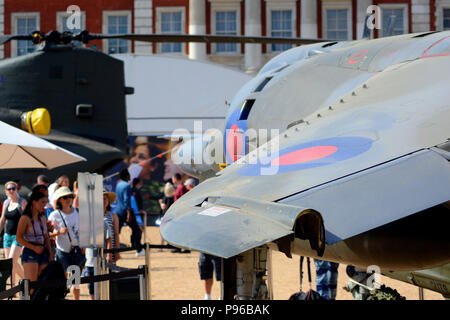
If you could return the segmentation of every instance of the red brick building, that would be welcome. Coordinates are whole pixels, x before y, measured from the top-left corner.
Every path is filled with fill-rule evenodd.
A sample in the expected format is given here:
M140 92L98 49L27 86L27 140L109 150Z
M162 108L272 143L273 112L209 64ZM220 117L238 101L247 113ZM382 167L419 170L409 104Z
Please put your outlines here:
M394 34L450 29L450 0L201 0L48 0L44 1L32 0L0 0L0 32L6 34L28 33L37 29L43 32L67 30L67 21L72 15L66 11L70 5L77 5L80 9L80 29L87 29L92 33L175 33L257 35L351 40L361 38L363 32L367 8L371 5L377 5L381 10L382 24L385 28L390 16L395 15ZM238 67L242 69L258 68L275 54L290 47L283 45L270 45L266 46L227 44L153 44L139 42L131 43L121 40L103 40L89 43L108 53L129 52L144 54L168 54L189 56L191 58L208 60ZM32 49L29 43L23 41L7 44L0 51L1 57L9 57L24 54ZM382 37L384 30L375 30L373 37Z

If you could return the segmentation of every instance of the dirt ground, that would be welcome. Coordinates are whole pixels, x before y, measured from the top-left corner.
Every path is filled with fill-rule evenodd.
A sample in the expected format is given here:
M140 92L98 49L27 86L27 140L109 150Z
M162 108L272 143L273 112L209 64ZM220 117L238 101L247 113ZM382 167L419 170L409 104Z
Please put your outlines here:
M150 249L151 300L202 300L204 296L204 288L198 272L198 252L184 253L173 253L168 250ZM272 252L273 276L273 286L274 300L288 300L292 294L299 291L299 257L295 256L291 260L279 252ZM408 300L418 300L418 287L382 276L382 283L395 289ZM144 256L136 256L135 251L121 252L121 258L116 265L123 267L134 268L145 264ZM348 281L348 277L345 272L345 265L339 265L337 300L352 300L352 294L342 289ZM161 239L158 227L147 227L147 241L153 244L161 244ZM444 300L441 294L428 290L424 290L424 300ZM124 227L120 235L121 243L130 246L130 228ZM81 300L90 300L87 285L81 285ZM212 299L219 299L220 284L215 282L212 291ZM304 291L309 288L305 262L304 266L305 276L303 286ZM315 289L314 265L312 262L312 288ZM66 298L70 300L74 298L70 293Z
M184 253L173 253L168 250L151 249L150 256L151 300L202 300L204 296L203 282L199 279L198 266L198 252ZM291 260L279 252L273 252L272 258L273 270L273 286L274 300L288 300L292 294L299 291L299 257L295 256ZM408 300L418 300L418 287L382 276L382 283L395 289ZM353 300L352 294L342 289L348 281L348 277L345 272L346 265L340 265L339 270L337 300ZM135 251L122 253L122 258L117 264L123 267L134 268L145 264L144 257L136 257ZM158 227L147 227L147 240L152 244L161 244L161 239ZM441 294L428 290L424 290L424 300L444 300ZM120 235L121 243L130 245L130 231L129 227L124 227ZM220 284L215 282L212 291L212 299L218 299L220 292ZM82 285L81 292L81 299L89 299L87 285ZM309 288L306 272L306 262L304 266L305 276L303 286L304 290ZM312 262L312 285L315 290L314 264Z

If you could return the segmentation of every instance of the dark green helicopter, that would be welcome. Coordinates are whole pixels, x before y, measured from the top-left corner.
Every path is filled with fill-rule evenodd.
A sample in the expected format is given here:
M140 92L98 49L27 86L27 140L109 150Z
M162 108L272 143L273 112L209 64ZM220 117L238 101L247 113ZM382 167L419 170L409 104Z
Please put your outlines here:
M127 149L126 94L134 94L134 89L125 85L124 66L122 61L95 49L73 45L74 41L84 44L97 39L121 39L150 42L218 42L310 44L319 40L312 39L202 35L187 35L131 34L113 35L91 34L86 30L79 33L51 31L46 34L36 31L29 35L0 35L0 45L15 40L30 40L38 47L35 52L25 55L0 61L0 120L33 133L46 134L43 138L65 149L84 157L87 161L64 166L51 170L34 169L4 170L0 171L0 182L19 178L23 185L31 188L39 174L45 174L52 180L64 173L73 181L78 172L91 172L104 173L126 157ZM37 108L47 108L51 117L51 129L37 117L41 112L31 110Z

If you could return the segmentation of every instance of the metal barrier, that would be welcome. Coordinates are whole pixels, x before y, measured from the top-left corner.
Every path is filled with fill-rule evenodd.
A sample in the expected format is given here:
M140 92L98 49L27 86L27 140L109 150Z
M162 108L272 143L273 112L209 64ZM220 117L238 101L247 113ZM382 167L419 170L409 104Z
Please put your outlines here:
M102 252L98 258L100 274L98 275L80 278L80 284L105 282L104 284L96 289L101 293L95 298L105 299L109 299L108 289L109 289L107 281L117 279L133 276L139 276L140 296L141 300L151 300L150 265L150 249L154 248L175 249L176 247L169 245L152 245L146 242L145 245L145 265L142 265L135 269L117 272L107 273L107 265L104 253L109 253L124 252L136 250L136 247L131 247L108 249L101 249ZM0 293L0 300L6 299L12 297L17 293L21 293L21 300L30 300L30 290L38 288L48 288L60 286L67 284L67 280L40 280L31 282L27 279L22 279L18 285Z
M30 282L27 278L20 281L19 285L8 290L0 292L0 299L6 299L20 292L21 294L21 300L30 300L30 290L40 288L49 288L63 286L67 284L67 280L41 280ZM142 265L135 269L107 274L98 275L86 277L81 277L80 284L94 283L106 281L128 277L138 275L142 281L140 281L141 288L139 289L143 292L146 292L145 284L146 285L145 277L148 272L147 267L148 266ZM141 297L141 300L146 300L147 297L144 293Z

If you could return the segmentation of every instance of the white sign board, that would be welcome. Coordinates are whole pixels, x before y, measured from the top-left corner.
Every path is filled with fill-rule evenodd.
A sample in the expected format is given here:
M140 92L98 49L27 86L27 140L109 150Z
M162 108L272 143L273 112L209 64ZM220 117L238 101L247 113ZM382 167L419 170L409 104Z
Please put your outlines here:
M81 248L94 247L99 248L104 246L104 223L103 200L103 179L102 175L86 173L78 173L78 184L79 188L78 192L79 198L79 240Z

